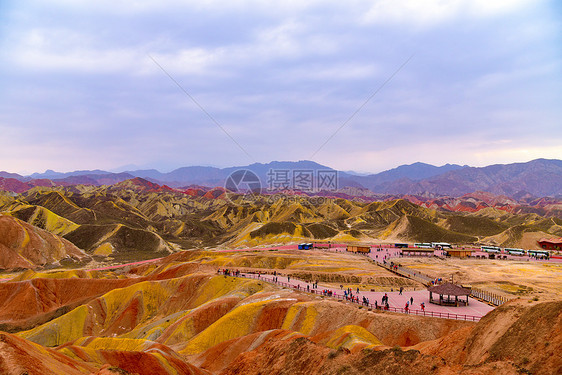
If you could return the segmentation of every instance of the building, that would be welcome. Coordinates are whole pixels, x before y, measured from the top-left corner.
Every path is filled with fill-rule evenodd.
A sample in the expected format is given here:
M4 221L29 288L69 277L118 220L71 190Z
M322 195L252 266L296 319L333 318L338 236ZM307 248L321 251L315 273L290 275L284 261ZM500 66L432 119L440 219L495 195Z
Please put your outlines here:
M557 237L559 238L544 238L538 241L539 246L543 249L548 250L562 250L562 237Z
M359 253L370 253L370 246L365 246L351 245L347 245L346 251L350 252Z
M401 251L403 255L421 255L430 256L434 255L434 251L436 251L432 248L403 248Z
M457 248L455 249L447 249L446 252L447 255L454 257L462 258L469 257L472 255L473 250L469 249L461 249Z
M429 287L428 290L430 295L429 298L430 303L441 305L456 306L469 304L468 298L471 293L471 289L460 286L455 284L449 283L444 283L444 284L436 286ZM459 299L463 296L466 296L466 300ZM435 299L434 294L438 295L439 297Z

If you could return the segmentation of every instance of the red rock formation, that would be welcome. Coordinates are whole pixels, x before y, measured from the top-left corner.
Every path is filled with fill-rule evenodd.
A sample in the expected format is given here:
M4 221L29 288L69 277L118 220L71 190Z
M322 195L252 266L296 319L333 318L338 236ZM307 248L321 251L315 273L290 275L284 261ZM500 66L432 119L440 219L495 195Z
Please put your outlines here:
M78 261L90 258L84 252L68 241L46 231L31 225L25 222L10 216L0 215L0 269L29 268L57 263L64 259L72 261Z

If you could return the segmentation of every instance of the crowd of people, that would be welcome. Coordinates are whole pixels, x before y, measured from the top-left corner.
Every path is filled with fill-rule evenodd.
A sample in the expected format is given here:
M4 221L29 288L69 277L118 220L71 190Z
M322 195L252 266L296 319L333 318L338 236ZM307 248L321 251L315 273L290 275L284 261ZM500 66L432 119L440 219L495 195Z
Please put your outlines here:
M355 290L349 287L345 289L342 284L339 288L343 290L343 299L355 303L368 307L372 307L376 309L386 310L390 310L389 297L386 292L382 298L380 306L377 300L374 301L374 305L371 305L368 297L364 295L360 297L360 290L358 286ZM327 289L317 290L318 286L318 280L311 283L306 283L306 287L302 286L298 283L292 287L296 289L319 294L329 297L340 297L333 290ZM247 277L248 271L244 275L239 269L233 270L226 268L218 268L217 273L225 276L242 277ZM413 296L408 300L403 308L403 312L409 313L413 305ZM278 279L278 275L276 271L270 273L272 282L279 283ZM263 277L262 272L255 273L251 272L249 273L256 275L259 280ZM422 301L420 305L421 310L425 312L425 305ZM403 295L404 288L400 287L398 295ZM291 276L287 274L287 283L290 284ZM398 265L392 264L394 266Z
M238 270L222 269L219 268L217 271L218 274L222 274L226 276L230 276L239 277L241 274L242 273Z

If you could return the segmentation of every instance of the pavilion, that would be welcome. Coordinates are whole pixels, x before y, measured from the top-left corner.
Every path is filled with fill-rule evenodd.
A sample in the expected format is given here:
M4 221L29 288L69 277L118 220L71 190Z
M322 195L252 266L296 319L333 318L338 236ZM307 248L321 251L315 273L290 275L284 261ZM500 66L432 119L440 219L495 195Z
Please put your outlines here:
M440 285L429 287L428 290L430 294L429 299L430 303L441 305L458 306L459 304L468 305L468 297L471 293L471 289L460 286L455 284L449 283L445 283ZM433 294L438 294L440 299L434 299ZM458 299L462 296L466 296L466 301ZM454 295L454 299L452 298Z

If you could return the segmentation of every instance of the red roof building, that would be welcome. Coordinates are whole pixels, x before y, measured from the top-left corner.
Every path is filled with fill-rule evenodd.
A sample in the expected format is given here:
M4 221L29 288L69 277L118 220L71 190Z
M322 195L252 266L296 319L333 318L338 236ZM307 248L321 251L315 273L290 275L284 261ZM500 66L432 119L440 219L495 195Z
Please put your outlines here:
M562 250L562 237L557 237L559 238L544 238L538 241L539 246L543 249L548 250Z
M430 292L429 302L432 303L442 305L459 306L459 304L468 305L469 301L468 298L471 293L471 289L447 282L443 284L435 286L428 287L428 291ZM460 300L458 298L462 296L466 296L466 301ZM434 293L439 295L439 299L434 298L433 295ZM450 298L454 296L454 299Z

